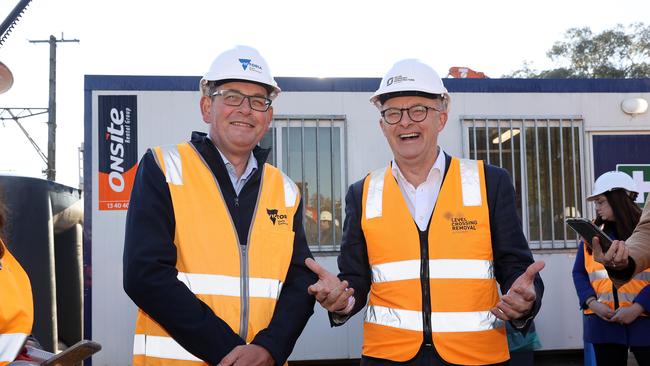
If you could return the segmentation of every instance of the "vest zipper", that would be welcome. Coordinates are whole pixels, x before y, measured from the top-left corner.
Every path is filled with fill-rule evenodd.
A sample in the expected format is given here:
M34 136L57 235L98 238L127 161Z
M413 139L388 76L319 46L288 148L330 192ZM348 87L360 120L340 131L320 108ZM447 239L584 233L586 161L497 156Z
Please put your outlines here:
M248 252L250 252L248 245L242 245L239 239L239 236L233 221L232 215L229 211L228 216L232 227L235 231L238 249L240 264L240 324L239 335L245 342L247 338L249 317L249 300L248 257ZM263 167L260 179L260 186L252 219L248 232L247 244L250 244L250 237L251 229L255 220L261 192L264 173ZM196 153L208 170L212 171L210 167L200 153L196 149L193 144L188 144ZM218 180L213 172L212 176L221 196L222 202L226 202L225 198ZM235 199L234 201L235 207L239 207L239 201L238 196L235 192Z
M423 342L425 346L433 346L432 336L431 313L431 305L430 288L429 271L428 234L429 233L418 230L420 238L421 260L421 269L420 276L422 295L423 335Z
M246 342L248 328L249 308L249 295L248 264L248 251L247 245L243 245L239 244L240 254L240 282L241 286L240 301L241 312L240 317L240 328L239 335Z
M249 300L249 273L248 269L249 265L248 260L248 254L251 250L251 235L257 214L259 203L264 182L264 168L262 168L259 187L252 219L248 231L247 241L246 245L239 245L240 249L240 265L241 287L240 293L241 303L241 308L240 329L239 336L246 342L247 338L249 318L250 317L249 310L250 305ZM236 199L235 204L238 205L238 199Z
M615 286L612 283L612 291L614 303L614 310L618 309L620 305L619 301L618 292Z

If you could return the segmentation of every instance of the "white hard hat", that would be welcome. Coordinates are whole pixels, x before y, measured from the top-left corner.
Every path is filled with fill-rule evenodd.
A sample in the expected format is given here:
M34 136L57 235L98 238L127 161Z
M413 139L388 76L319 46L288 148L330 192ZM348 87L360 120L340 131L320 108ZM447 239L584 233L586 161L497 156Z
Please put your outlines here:
M618 189L625 189L634 200L638 194L636 184L630 175L619 171L610 171L603 174L597 178L594 184L592 195L587 197L587 201L595 200L596 197L606 192Z
M332 221L332 215L329 211L325 210L321 212L320 219L322 221Z
M261 84L270 88L271 92L269 97L273 98L282 91L281 90L272 76L269 68L266 62L256 49L246 46L237 46L232 49L225 51L215 58L208 71L201 80L202 85L208 81L231 80L238 80L249 81Z
M448 92L443 83L442 80L434 69L420 61L416 59L407 59L396 62L383 78L379 87L370 100L370 102L376 105L382 95L393 93L408 92L419 92L428 94L441 95L445 98L448 96Z

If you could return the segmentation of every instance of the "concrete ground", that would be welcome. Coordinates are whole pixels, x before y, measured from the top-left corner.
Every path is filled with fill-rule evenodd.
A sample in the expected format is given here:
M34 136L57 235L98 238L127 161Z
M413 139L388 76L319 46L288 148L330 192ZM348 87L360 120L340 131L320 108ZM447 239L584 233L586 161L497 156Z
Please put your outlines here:
M535 352L533 366L583 366L584 364L582 349L578 351L573 351L551 352L547 351ZM359 359L355 360L338 360L316 361L293 361L289 362L289 366L359 366ZM631 353L630 354L628 360L628 366L639 366ZM513 366L517 366L518 365L512 362Z

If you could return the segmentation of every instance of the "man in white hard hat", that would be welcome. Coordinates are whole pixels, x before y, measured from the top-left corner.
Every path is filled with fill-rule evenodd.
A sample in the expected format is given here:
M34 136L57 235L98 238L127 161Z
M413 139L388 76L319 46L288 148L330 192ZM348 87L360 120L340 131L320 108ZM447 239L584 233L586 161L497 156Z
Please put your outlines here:
M296 184L278 170L265 162L270 151L256 146L269 128L273 113L272 102L280 91L265 61L254 48L239 46L219 55L200 82L200 109L203 119L209 126L209 134L193 132L189 142L149 149L140 162L132 193L127 217L124 256L124 289L139 308L134 341L133 365L283 365L313 311L314 300L304 289L317 279L303 263L311 255L305 238L302 220L302 202Z
M338 259L340 275L333 276L310 258L307 265L319 276L319 281L308 289L329 312L332 326L342 324L367 304L361 365L485 365L506 363L509 357L504 321L511 321L514 327L525 331L541 304L543 284L538 274L545 264L534 261L517 216L513 184L505 170L476 161L455 158L445 154L438 145L438 137L447 122L450 98L442 80L432 68L417 60L410 59L397 62L381 81L381 85L371 99L381 115L379 125L394 155L394 160L386 167L375 171L351 186L346 197L346 215L340 255ZM504 295L499 297L497 281Z
M335 244L335 240L338 240L340 237L340 231L339 224L338 220L333 219L331 211L326 210L322 210L320 217L320 244Z

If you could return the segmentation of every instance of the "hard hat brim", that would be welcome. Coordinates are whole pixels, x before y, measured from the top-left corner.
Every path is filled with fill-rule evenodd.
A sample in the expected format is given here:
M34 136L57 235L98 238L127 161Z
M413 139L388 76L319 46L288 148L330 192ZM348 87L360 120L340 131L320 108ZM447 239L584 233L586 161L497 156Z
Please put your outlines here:
M375 99L370 99L373 104L377 102L382 105L388 100L393 98L407 96L418 96L434 100L439 99L444 99L446 94L439 94L420 91L414 90L407 90L403 91L399 91L384 93L377 95Z

